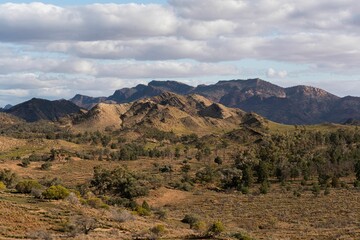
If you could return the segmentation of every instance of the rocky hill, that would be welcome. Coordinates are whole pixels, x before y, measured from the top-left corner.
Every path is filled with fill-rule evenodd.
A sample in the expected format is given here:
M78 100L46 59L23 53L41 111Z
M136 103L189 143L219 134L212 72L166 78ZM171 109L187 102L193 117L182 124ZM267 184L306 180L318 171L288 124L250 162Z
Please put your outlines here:
M47 120L54 121L59 119L70 114L78 113L80 111L80 107L69 101L65 100L60 100L52 101L35 98L12 107L4 112L13 115L17 117L25 120L28 122L34 122L40 120Z
M184 96L169 92L165 92L157 96L139 100L130 103L120 104L99 104L88 112L77 116L74 120L74 128L83 129L90 127L94 130L103 130L107 128L124 129L136 129L149 127L164 131L172 131L176 133L190 133L195 132L199 134L233 129L238 128L242 122L246 113L238 109L228 108L219 103L215 103L199 95L188 95Z

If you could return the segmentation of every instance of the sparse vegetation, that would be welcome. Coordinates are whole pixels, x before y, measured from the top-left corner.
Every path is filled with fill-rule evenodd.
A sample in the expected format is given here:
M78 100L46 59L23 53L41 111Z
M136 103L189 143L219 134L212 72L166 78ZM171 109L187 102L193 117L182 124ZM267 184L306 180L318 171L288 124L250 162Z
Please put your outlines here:
M264 126L255 121L256 126L247 126L233 131L215 132L208 131L207 135L172 132L149 127L121 130L113 128L103 131L87 132L83 131L75 132L66 127L20 123L18 128L3 129L5 137L19 137L23 143L6 148L1 154L0 177L0 212L5 220L0 220L1 227L10 224L16 216L25 216L29 223L23 223L31 232L14 222L10 227L0 231L0 238L41 238L82 237L87 234L90 239L106 239L111 235L120 239L145 238L206 238L226 238L245 239L268 238L281 239L281 234L285 232L292 239L307 239L307 234L294 234L306 230L312 236L322 238L335 238L341 235L344 239L358 237L354 231L357 227L360 216L356 211L346 219L342 212L357 208L360 184L360 134L354 127L340 127L336 128L272 125ZM325 206L333 205L333 211L329 213ZM53 132L43 129L49 127ZM318 229L327 229L323 233ZM38 226L45 226L40 231Z

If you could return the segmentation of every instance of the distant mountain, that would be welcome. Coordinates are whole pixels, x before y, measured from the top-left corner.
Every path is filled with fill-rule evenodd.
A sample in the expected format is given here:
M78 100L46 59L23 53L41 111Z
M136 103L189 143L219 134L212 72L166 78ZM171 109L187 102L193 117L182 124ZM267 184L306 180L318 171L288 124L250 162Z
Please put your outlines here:
M230 130L238 128L242 122L246 113L238 109L228 108L219 103L215 103L199 95L188 95L184 96L169 92L165 92L160 95L150 98L138 100L130 103L120 104L99 104L88 112L74 117L74 127L80 129L87 129L91 126L92 130L103 130L107 128L122 129L134 129L155 128L164 131L172 131L176 133L193 133L203 134L211 132L218 132L224 130Z
M14 107L12 105L8 104L2 109L6 110L11 109L9 108Z
M360 120L358 120L350 118L351 119L346 120L344 123L344 125L347 125L360 126Z
M153 81L146 85L141 84L132 88L126 88L118 90L111 96L105 99L111 101L118 103L126 103L149 97L157 96L167 91L183 95L192 94L197 94L205 97L212 101L220 103L228 107L244 109L244 111L257 113L273 121L288 124L314 124L326 122L343 123L349 118L360 119L360 98L354 97L347 97L341 98L318 88L307 86L299 86L284 88L260 79L250 79L246 80L241 80L219 81L218 83L210 85L201 85L194 87L173 81ZM81 102L75 102L80 106L85 106Z
M86 109L90 109L99 103L106 102L107 98L108 97L92 97L78 94L73 97L73 98L68 101L70 101L80 107Z
M63 117L67 115L77 113L80 111L80 107L69 101L65 100L60 100L52 101L34 98L30 100L12 107L4 112L13 115L17 117L25 120L28 122L34 122L40 120L49 120L53 121L58 120Z
M115 91L114 94L108 97L103 97L95 98L81 95L77 95L69 100L71 101L80 107L90 109L97 104L101 102L110 103L125 103L135 101L140 99L147 98L159 95L165 92L171 92L184 95L188 93L195 88L182 83L174 81L157 81L153 80L148 85L140 84L135 87L131 88L125 88Z
M298 86L287 88L283 88L259 79L226 81L220 82L216 84L195 89L194 92L204 95L209 96L215 95L217 101L227 106L240 108L246 111L255 112L273 121L288 124L312 124L324 122L329 122L330 118L333 114L331 112L333 108L338 102L340 98L323 90L317 88L306 86ZM344 122L338 115L331 120L334 122ZM224 90L219 92L219 88ZM360 109L356 110L360 113Z

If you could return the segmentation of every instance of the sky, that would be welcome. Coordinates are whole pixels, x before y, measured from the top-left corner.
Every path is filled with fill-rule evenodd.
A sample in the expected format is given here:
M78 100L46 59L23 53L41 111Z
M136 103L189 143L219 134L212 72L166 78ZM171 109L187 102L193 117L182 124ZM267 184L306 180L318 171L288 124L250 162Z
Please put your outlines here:
M109 96L117 89L147 83L152 80L176 80L190 85L211 84L221 80L259 78L284 87L299 85L309 85L321 88L340 96L360 96L360 6L356 0L304 0L300 1L286 0L179 0L73 1L63 0L61 1L0 1L0 106L19 103L35 97L50 99L69 99L78 93L91 96Z

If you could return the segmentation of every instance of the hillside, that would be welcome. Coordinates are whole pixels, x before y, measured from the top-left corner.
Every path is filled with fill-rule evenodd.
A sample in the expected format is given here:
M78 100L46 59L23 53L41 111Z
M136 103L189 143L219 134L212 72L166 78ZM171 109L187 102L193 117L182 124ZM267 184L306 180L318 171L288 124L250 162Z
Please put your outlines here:
M30 100L12 107L4 112L13 115L17 117L25 120L28 122L33 122L41 120L47 120L54 121L59 119L70 114L78 113L80 111L80 107L69 101L65 100L60 100L52 101L41 99L34 98Z
M155 128L162 131L172 131L178 133L192 133L190 132L202 133L227 130L230 130L238 127L245 113L238 109L228 108L220 104L211 102L210 100L198 95L191 95L183 96L168 92L165 92L161 95L136 101L126 104L99 104L88 112L76 117L74 121L74 127L78 129L83 129L91 126L91 129L103 130L110 127L117 129L134 129L146 127Z

